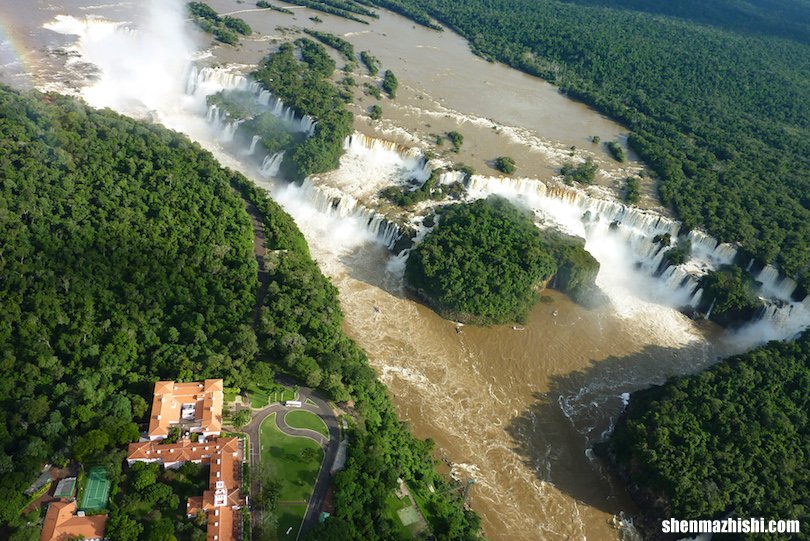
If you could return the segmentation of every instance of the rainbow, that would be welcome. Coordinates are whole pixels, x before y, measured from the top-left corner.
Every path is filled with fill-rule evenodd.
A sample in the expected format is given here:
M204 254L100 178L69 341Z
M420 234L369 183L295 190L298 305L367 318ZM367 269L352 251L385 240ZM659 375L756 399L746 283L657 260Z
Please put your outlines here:
M20 66L20 72L29 75L33 74L33 68L37 65L38 53L36 49L29 46L23 40L24 34L20 29L16 29L7 16L0 15L0 56L6 65L17 62ZM5 57L9 57L10 61L5 61Z

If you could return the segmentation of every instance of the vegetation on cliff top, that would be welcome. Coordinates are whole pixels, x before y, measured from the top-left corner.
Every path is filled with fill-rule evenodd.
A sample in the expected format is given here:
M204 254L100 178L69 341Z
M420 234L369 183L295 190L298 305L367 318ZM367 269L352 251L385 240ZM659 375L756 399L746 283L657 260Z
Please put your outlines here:
M261 190L241 178L238 188L243 195L255 204L264 217L270 253L266 261L271 281L257 328L260 353L253 372L267 377L277 370L282 370L311 385L320 388L339 401L354 400L354 409L359 416L350 433L351 446L346 468L335 476L335 512L330 519L307 534L304 538L325 541L381 541L391 539L396 527L385 517L385 499L396 488L398 476L407 481L411 490L433 511L436 521L430 525L436 539L478 541L479 518L464 508L460 487L451 486L433 469L432 442L414 439L406 425L399 421L384 386L379 382L363 351L345 335L342 328L343 318L336 289L320 271L310 256L304 238L291 219Z
M646 517L644 523L654 530L660 529L660 520L675 516L681 519L708 519L726 517L764 517L768 519L800 519L805 526L810 518L807 498L810 493L810 462L807 457L810 428L810 337L791 343L772 343L744 355L728 360L700 374L672 379L662 386L633 393L628 408L607 444L600 446L630 483ZM765 534L757 534L740 538L772 539L785 538Z
M755 295L755 285L751 279L747 277L739 267L731 265L723 267L716 271L711 271L700 279L699 286L703 291L699 308L704 313L709 313L710 319L724 326L733 326L742 324L753 320L764 307L763 301Z
M352 131L352 114L347 110L338 90L330 79L335 69L335 64L323 46L309 39L299 39L294 44L286 43L268 57L253 75L268 90L294 109L298 115L306 114L318 119L314 134L296 148L284 162L288 175L297 181L309 175L335 169L343 152L343 142ZM302 59L298 62L295 52L299 48Z
M467 204L451 205L443 208L439 225L411 253L407 262L405 277L409 286L421 291L434 308L445 317L462 321L488 324L522 320L537 299L536 288L550 278L557 270L555 261L531 217L503 199L493 197Z
M250 221L238 196L230 188L231 173L186 138L157 126L138 123L110 112L93 110L75 100L54 95L29 97L0 87L0 166L4 179L0 186L0 227L4 241L0 263L0 355L3 377L0 383L0 496L6 504L0 510L0 524L16 521L23 502L22 490L32 481L42 464L77 458L105 461L110 449L138 438L133 418L140 420L149 408L145 399L155 379L223 377L232 385L247 384L256 347L255 335L249 324L257 283Z

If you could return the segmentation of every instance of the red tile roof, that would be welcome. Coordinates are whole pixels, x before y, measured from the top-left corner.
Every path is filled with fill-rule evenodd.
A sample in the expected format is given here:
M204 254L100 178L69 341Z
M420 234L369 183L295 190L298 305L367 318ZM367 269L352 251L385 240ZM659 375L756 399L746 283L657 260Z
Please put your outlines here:
M107 515L99 515L78 517L74 515L77 509L75 501L58 501L50 504L45 519L40 541L63 541L80 536L87 540L103 538Z
M208 522L208 541L235 541L241 528L241 521L236 509L246 505L246 499L242 496L240 487L243 452L238 437L225 437L202 443L181 440L176 443L166 444L155 441L133 443L129 445L128 461L155 461L165 464L190 461L206 464L210 464L209 487L201 496L189 497L187 504L187 513L190 517L202 511L206 513Z
M168 437L170 426L180 423L184 405L193 410L193 419L187 419L193 426L192 431L218 435L221 431L222 421L222 409L224 400L223 385L223 379L209 379L202 382L178 383L172 381L159 381L155 383L152 408L150 415L148 434L151 440Z

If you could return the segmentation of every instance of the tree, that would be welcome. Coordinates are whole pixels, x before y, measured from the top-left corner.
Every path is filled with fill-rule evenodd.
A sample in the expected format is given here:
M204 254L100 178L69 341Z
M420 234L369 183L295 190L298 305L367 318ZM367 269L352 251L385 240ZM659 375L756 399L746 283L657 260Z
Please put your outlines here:
M246 408L244 409L240 409L232 418L231 423L235 428L240 429L242 428L250 422L252 415L251 411Z
M592 158L588 157L584 162L576 166L569 162L565 163L561 169L560 173L562 174L564 182L569 185L574 182L578 182L584 184L591 184L594 182L596 173L598 171L598 167L594 162Z
M108 538L118 541L138 541L143 531L143 526L127 515L122 513L117 507L114 507L105 526L105 533Z
M640 182L638 177L634 177L630 176L632 177L627 177L625 181L624 196L625 201L629 204L634 205L638 203L641 197L640 190Z
M396 98L396 94L398 87L398 81L394 73L390 70L386 70L383 77L382 88L388 95L392 99Z
M443 212L439 227L430 232L412 252L407 262L405 276L408 286L421 292L438 312L446 318L479 323L500 323L522 319L536 299L535 288L553 275L556 270L556 265L544 244L541 234L530 217L505 200L493 197L467 204L453 205Z
M103 431L98 429L94 429L79 437L73 448L73 455L77 461L82 462L86 461L98 453L105 449L109 442L109 436Z
M463 142L463 135L456 131L451 131L447 133L447 137L451 142L453 146L453 151L458 153L460 149Z
M606 145L611 155L616 161L621 162L625 162L626 158L623 150L619 143L615 141L608 141Z
M370 107L369 112L370 118L373 120L378 120L382 118L382 110L380 106L376 104Z
M510 157L502 156L495 159L494 164L495 168L500 171L506 174L511 174L515 172L516 166L515 160Z

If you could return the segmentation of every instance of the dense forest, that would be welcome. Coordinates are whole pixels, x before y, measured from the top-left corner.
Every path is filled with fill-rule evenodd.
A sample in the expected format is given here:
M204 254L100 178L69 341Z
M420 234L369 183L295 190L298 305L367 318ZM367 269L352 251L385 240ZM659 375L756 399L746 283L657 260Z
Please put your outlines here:
M335 63L322 45L309 39L299 39L293 44L286 43L267 58L253 75L268 90L294 109L299 115L306 114L318 119L314 135L298 146L284 163L287 173L292 179L300 180L309 175L335 169L343 152L343 142L352 131L353 116L346 108L340 92L330 79L336 67ZM296 59L296 48L300 52L301 60Z
M523 320L538 297L536 290L550 280L554 287L569 294L576 301L586 305L600 304L603 299L595 284L600 264L586 251L583 240L552 231L541 231L535 225L530 214L516 207L506 200L494 196L489 199L438 208L439 225L411 252L406 264L405 282L444 317L458 321L489 324Z
M810 334L792 343L774 343L722 363L700 374L672 379L662 386L633 393L628 408L607 444L597 448L599 452L608 456L629 484L645 515L646 534L660 534L660 520L671 517L687 519L734 517L765 517L769 519L800 519L803 531L810 520L808 497L810 493L810 394ZM784 535L755 534L750 539L786 539ZM795 539L809 539L807 531Z
M660 193L665 204L672 206L688 228L702 227L722 241L739 242L761 262L777 261L789 275L806 273L810 259L810 81L807 3L774 0L752 3L725 0L711 3L620 0L472 0L460 3L449 0L397 0L409 10L429 14L467 37L474 52L552 81L564 91L624 123L632 130L629 143L662 179ZM389 1L375 0L375 4L388 7Z
M407 262L405 277L409 286L419 291L437 311L445 317L465 322L488 323L501 323L524 319L537 297L535 288L550 278L556 270L556 265L543 243L540 232L530 217L505 200L495 197L467 204L453 205L441 209L440 225L427 236L411 253Z
M184 137L157 126L142 124L107 111L97 112L72 99L53 95L25 95L0 87L0 167L3 172L0 223L6 242L0 250L0 334L3 379L0 400L0 493L6 504L0 512L0 526L12 524L12 540L37 538L38 525L19 515L25 501L23 492L44 462L63 464L74 458L106 467L114 486L109 527L119 539L199 539L202 529L182 516L182 495L198 490L202 474L189 468L173 475L156 473L149 467L122 472L123 445L138 438L137 421L144 419L153 382L158 379L192 380L222 376L230 388L269 382L281 370L325 391L337 401L354 400L357 415L347 469L337 477L336 514L312 539L390 539L393 526L384 515L384 500L400 475L425 497L437 539L477 540L479 518L464 509L459 495L434 470L430 443L414 439L397 417L391 402L360 349L343 334L337 292L311 259L305 240L290 217L245 178L222 168L212 156ZM251 326L257 286L257 265L252 252L253 229L238 192L256 204L264 217L272 280L256 333ZM124 495L115 495L122 480Z
M180 135L156 126L141 124L109 112L94 111L74 100L53 95L26 97L0 86L0 229L4 240L0 253L0 355L3 377L0 386L0 496L6 504L0 510L0 524L16 521L23 504L23 492L44 462L62 463L75 456L91 461L138 436L134 422L147 412L146 398L155 379L223 377L237 385L249 382L248 367L256 352L254 332L249 325L257 283L257 266L252 254L252 228L241 199L229 188L230 175L207 153Z

